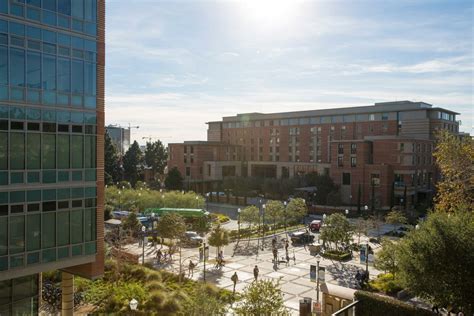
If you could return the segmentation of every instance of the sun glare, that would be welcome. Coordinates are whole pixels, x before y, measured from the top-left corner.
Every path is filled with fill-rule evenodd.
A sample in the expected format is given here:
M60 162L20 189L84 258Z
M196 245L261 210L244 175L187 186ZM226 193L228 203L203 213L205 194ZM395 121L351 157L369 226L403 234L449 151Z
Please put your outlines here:
M297 0L242 0L241 3L244 15L258 23L261 26L265 27L286 24L293 18L299 3Z

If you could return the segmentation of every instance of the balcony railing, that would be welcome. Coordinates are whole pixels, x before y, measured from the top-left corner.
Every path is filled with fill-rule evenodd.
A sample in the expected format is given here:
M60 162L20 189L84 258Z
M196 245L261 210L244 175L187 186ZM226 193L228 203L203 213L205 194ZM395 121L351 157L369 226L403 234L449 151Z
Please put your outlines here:
M361 301L356 301L348 305L336 312L331 315L333 316L355 316L356 314L356 307L360 302Z

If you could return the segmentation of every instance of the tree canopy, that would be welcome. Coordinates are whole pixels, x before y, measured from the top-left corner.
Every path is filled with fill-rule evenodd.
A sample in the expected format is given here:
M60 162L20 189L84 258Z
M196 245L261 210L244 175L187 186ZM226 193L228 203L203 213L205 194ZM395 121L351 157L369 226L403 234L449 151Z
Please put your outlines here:
M443 178L437 184L437 194L435 198L435 209L452 212L459 208L466 209L474 212L474 140L470 137L460 137L443 130L438 135L438 142L433 155L440 170Z
M104 136L105 137L104 146L104 163L105 183L110 184L118 182L121 178L121 174L120 159L117 148L116 147L111 140L111 139L107 132L106 132Z
M175 167L170 170L169 170L165 180L165 187L169 190L182 190L183 188L183 180L184 180L179 170Z
M274 226L282 220L284 211L284 207L283 203L279 201L271 200L266 203L266 207L265 211L267 216L270 217Z
M376 255L375 267L380 270L391 273L395 275L398 270L397 257L397 248L395 242L392 241L386 238L383 238L381 244L381 250L378 251Z
M182 237L186 230L186 225L183 217L177 214L173 213L166 213L162 216L161 216L157 224L157 229L160 236L164 238L174 239L178 239Z
M235 308L235 312L239 315L259 315L263 316L280 315L290 315L284 304L283 295L279 285L279 281L265 280L260 280L251 283L244 291L240 298L243 301Z
M307 207L304 199L300 198L293 198L295 199L291 199L287 206L286 211L286 216L291 220L296 222L300 222L307 214Z
M144 157L146 165L152 169L154 173L163 174L167 163L168 154L166 149L160 140L155 141L157 142L147 142L146 145L145 153Z
M143 154L140 148L138 143L135 141L130 147L125 154L123 158L123 165L125 177L131 184L133 186L135 186L135 183L141 178L142 174L143 158Z
M216 225L212 230L208 238L208 241L209 245L217 248L217 253L219 252L221 247L228 245L230 241L229 236L229 232L225 229L220 226L221 225Z
M347 218L343 215L339 213L335 213L327 217L325 221L325 225L322 230L320 238L324 240L329 248L331 248L333 242L337 251L339 243L348 243L351 238L351 232L352 228Z
M441 211L429 214L427 220L419 225L419 229L413 230L400 240L398 251L398 264L399 276L404 285L415 295L428 299L440 306L449 306L462 307L465 315L471 315L474 311L474 252L474 213L459 208L454 214Z
M240 220L243 222L247 223L250 227L254 224L258 224L260 219L259 210L257 207L252 205L253 206L248 206L241 211L240 216Z

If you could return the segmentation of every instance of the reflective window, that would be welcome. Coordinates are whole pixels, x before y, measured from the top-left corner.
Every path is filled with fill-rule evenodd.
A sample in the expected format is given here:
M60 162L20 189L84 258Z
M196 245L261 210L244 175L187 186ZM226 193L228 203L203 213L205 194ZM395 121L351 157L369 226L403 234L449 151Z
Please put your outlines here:
M41 231L40 224L41 226L41 219L40 214L36 214L32 215L28 215L27 218L27 251L37 250L40 249L40 243L41 239L40 235Z
M10 138L11 143L10 146L10 169L17 170L21 170L25 169L25 134L21 133L11 133Z
M41 58L39 53L28 52L27 67L27 81L28 87L32 88L36 88L40 89L41 87Z
M43 77L43 89L48 90L55 90L56 88L56 60L57 59L52 56L47 55L43 55L43 69L42 73Z
M54 247L55 245L56 225L55 221L56 217L56 215L53 211L48 213L43 213L42 216L42 239L41 237L42 244L42 248L47 248Z
M69 152L70 154L70 146L69 135L58 135L58 168L63 169L69 169L70 165Z
M56 165L55 163L55 159L56 153L55 154L56 137L55 135L47 134L43 134L42 137L42 155L43 169L55 169Z
M8 52L6 47L4 47L0 46L0 84L8 84Z
M71 76L70 65L70 59L60 58L58 60L58 76L57 80L58 84L58 89L59 91L70 92L70 80Z
M85 64L81 61L74 60L72 63L72 74L71 78L72 82L72 92L80 94L84 93L84 69L83 64Z
M79 136L75 135L71 137L71 167L74 169L83 168L83 154L84 150L83 141L83 136Z
M9 236L10 241L9 242L9 250L10 254L16 253L23 252L25 248L25 241L24 237L25 233L25 216L11 216L9 219L10 223Z
M71 243L75 244L83 242L83 211L81 210L73 210L75 211L71 211L71 226L70 224L71 230Z
M10 84L17 86L25 86L25 54L24 50L17 49L11 48L10 51Z
M61 246L66 245L70 243L70 229L69 225L70 225L69 215L69 211L61 211L63 212L58 212L57 216L58 238L58 246Z

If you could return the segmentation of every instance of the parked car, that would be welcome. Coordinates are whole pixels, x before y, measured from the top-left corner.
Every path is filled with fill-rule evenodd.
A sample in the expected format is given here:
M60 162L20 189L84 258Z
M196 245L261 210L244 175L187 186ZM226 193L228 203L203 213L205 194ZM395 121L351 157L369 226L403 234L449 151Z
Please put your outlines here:
M301 244L312 243L314 240L314 236L308 232L306 231L298 231L290 234L290 238L293 244Z
M312 232L319 231L322 225L322 221L320 220L314 220L309 224L309 228Z
M203 238L193 231L186 231L185 233L184 240L185 244L189 245L190 246L198 246L202 243L203 239Z

